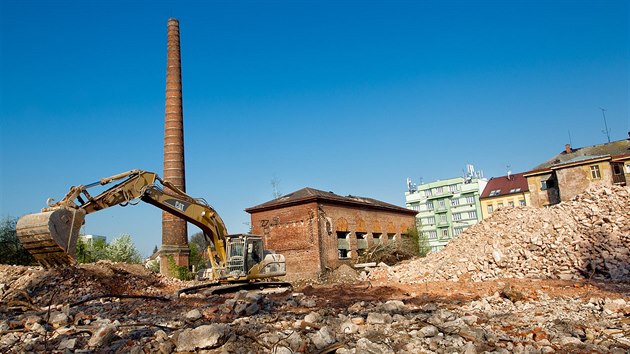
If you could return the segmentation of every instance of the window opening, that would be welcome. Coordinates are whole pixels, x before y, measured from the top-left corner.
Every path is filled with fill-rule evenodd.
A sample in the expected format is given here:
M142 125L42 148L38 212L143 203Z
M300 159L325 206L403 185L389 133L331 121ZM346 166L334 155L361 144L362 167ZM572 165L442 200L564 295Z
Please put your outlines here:
M338 231L336 234L337 234L337 238L338 258L341 259L345 259L349 258L349 250L348 233L346 232L342 232Z

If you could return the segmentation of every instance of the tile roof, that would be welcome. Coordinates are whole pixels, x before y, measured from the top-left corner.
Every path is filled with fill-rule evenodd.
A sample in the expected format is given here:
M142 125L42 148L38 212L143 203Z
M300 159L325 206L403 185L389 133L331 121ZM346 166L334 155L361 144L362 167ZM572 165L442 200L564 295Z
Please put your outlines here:
M572 163L610 156L613 157L626 155L630 156L630 139L625 139L597 145L596 145L573 149L569 153L563 151L541 164L535 167L532 171L543 170L562 165Z
M347 196L341 196L331 192L327 192L307 187L280 197L262 204L245 209L245 211L249 213L294 205L302 204L315 201L329 202L329 203L350 205L357 207L365 207L373 209L387 210L396 212L400 212L413 215L418 213L412 210L370 198L349 195Z
M508 179L508 176L494 177L489 180L480 197L480 199L509 195L510 194L528 192L528 185L527 180L524 176L524 173L518 173L516 174L511 174Z

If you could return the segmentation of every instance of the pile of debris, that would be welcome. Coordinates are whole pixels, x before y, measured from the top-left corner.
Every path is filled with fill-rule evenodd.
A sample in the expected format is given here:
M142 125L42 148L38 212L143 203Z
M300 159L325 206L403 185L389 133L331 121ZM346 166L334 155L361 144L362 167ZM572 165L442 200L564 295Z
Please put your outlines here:
M18 283L19 277L1 285L4 295L24 291L24 303L0 301L0 351L5 353L48 352L168 353L175 352L241 353L333 353L346 354L369 353L411 353L454 352L471 354L483 352L498 353L608 352L625 354L630 348L630 320L630 301L621 297L610 298L597 296L586 298L564 296L552 298L541 290L515 297L504 291L463 300L427 300L390 287L338 284L325 289L308 287L301 292L246 292L218 295L206 291L177 297L167 293L172 288L168 283L160 288L161 277L153 275L155 290L152 295L122 296L98 296L100 291L117 290L100 288L98 278L82 283L94 269L79 268L79 275L69 268L63 276L58 273L47 273L48 281L74 279L79 281L60 283L57 287L44 291L25 282ZM72 293L73 284L82 289L84 285L93 285L96 290L90 297L79 301L71 294L69 300L55 295ZM139 272L128 272L128 282L116 289L127 294L143 290L132 285L136 281L142 285L144 275ZM38 279L48 271L22 267L0 267L0 273L12 274L15 269L28 271L30 280ZM118 273L117 264L107 264L108 268ZM130 270L128 265L119 268Z
M465 280L480 281L499 278L593 279L630 280L630 192L628 188L616 186L589 190L570 201L546 208L522 207L498 209L491 217L468 229L439 252L392 267L373 271L370 276L375 279L385 276L389 279L404 282L425 282L439 280Z

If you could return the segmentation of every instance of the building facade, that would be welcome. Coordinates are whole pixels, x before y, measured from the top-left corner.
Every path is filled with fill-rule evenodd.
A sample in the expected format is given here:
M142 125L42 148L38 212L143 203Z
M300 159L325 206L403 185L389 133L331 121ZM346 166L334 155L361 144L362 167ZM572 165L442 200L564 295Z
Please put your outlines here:
M402 242L408 229L415 226L415 211L369 198L353 196L342 196L310 188L305 188L273 200L245 210L251 215L252 234L263 235L265 247L285 255L288 279L310 278L327 269L334 269L343 264L355 264L359 256L372 246L381 243Z
M511 174L504 176L490 178L480 197L481 208L482 212L482 218L486 219L495 211L500 208L531 205L527 179L526 180L523 173Z
M410 188L405 194L407 208L418 212L417 219L418 231L427 239L432 252L440 251L451 239L456 237L469 227L479 222L482 218L482 213L480 201L480 195L488 181L479 174L475 175L469 172L469 176L465 177L460 177L437 181Z
M527 178L532 205L541 207L556 204L562 201L566 201L592 187L619 185L625 186L630 178L630 139L625 139L608 143L580 148L572 148L569 144L565 145L565 150L523 175Z

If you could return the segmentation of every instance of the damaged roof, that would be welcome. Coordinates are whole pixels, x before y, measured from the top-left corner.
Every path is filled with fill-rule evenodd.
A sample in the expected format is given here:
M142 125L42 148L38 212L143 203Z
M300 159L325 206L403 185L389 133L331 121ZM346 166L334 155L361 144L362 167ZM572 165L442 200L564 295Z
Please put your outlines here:
M372 198L349 195L345 196L338 195L332 192L327 192L312 188L306 187L278 198L256 206L245 209L246 212L250 213L312 202L324 202L332 204L337 204L374 209L384 210L408 214L416 216L417 212L412 210L384 202Z
M601 158L606 157L611 157L613 158L626 155L630 157L630 139L625 139L617 141L574 149L569 146L566 147L570 149L570 153L565 150L543 163L535 167L531 172L550 169L561 165Z

